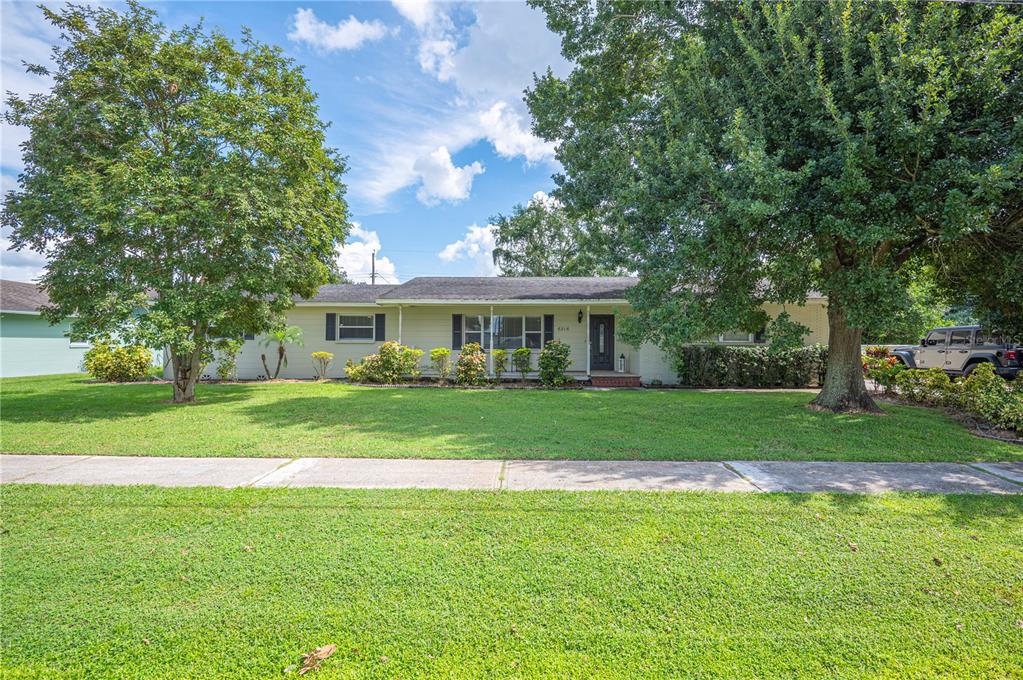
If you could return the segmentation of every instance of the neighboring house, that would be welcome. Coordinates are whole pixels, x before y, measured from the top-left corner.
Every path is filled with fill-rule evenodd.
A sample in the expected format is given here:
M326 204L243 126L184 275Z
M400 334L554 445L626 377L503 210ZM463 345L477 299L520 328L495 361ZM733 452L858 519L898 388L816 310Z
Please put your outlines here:
M49 302L45 292L35 284L4 280L0 284L0 377L8 377L81 372L83 356L89 347L88 343L76 342L69 337L69 322L65 321L51 326L40 314L39 308Z
M327 351L335 354L329 377L344 377L344 363L375 353L382 341L391 340L424 350L423 373L429 375L429 350L439 347L451 347L453 363L463 343L478 342L486 349L530 347L537 356L542 345L555 338L571 346L570 374L581 380L591 379L597 384L676 383L678 378L667 355L652 344L633 347L617 337L618 321L631 310L624 294L638 279L623 277L419 277L399 285L344 284L323 286L313 299L297 300L286 321L303 329L304 347L288 346L289 366L280 373L283 378L313 378L312 351ZM265 354L271 372L276 364L276 350L249 336L237 358L238 378L247 379L266 377L260 354ZM807 343L827 343L828 329L825 298L814 297L804 306L787 308L793 319L811 328ZM751 345L760 338L748 333L730 333L719 336L717 342ZM772 316L781 311L781 306L770 306L765 309ZM207 367L204 376L215 376L215 364ZM618 372L624 356L625 374ZM509 377L513 377L509 358Z

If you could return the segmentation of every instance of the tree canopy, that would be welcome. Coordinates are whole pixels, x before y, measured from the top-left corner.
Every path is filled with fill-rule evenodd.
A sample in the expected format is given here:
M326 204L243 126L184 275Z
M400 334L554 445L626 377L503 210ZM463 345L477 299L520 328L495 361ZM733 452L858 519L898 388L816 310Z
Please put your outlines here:
M490 220L495 229L495 246L492 258L504 276L592 276L617 274L621 270L614 265L615 255L608 247L609 234L598 226L599 222L582 220L570 216L559 200L541 194L536 196L526 205L516 205L510 215L499 214Z
M543 75L526 96L538 135L559 142L558 195L575 210L602 209L642 281L629 295L637 314L630 335L670 347L730 328L754 329L763 324L763 303L799 304L814 290L827 294L831 351L825 385L815 404L829 409L873 408L858 365L862 329L881 329L911 304L908 280L939 252L988 232L1001 221L1019 223L1023 194L1023 26L1020 8L974 4L815 2L662 3L531 0L545 10L550 28L562 35L563 54L576 65L566 79Z
M47 93L25 99L9 95L7 122L29 127L30 138L23 148L25 167L16 189L5 196L4 222L13 228L13 245L46 254L48 262L41 280L52 303L43 313L52 321L71 316L74 333L87 338L113 332L128 340L170 349L175 372L175 401L192 400L195 382L218 339L265 331L278 322L295 295L309 296L337 275L336 252L348 232L343 159L325 144L325 125L319 118L316 100L299 68L274 47L261 44L246 33L238 46L221 34L196 25L169 32L150 10L132 2L122 14L106 8L67 6L59 11L43 9L48 20L61 31L63 41L54 51L53 88ZM49 72L43 65L29 65L30 71Z

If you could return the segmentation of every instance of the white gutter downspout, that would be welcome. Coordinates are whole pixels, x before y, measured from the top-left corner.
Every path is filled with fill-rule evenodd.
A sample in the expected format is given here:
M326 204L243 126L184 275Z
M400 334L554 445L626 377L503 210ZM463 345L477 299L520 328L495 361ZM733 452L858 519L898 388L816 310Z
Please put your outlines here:
M401 345L402 343L402 332L403 312L403 308L400 304L398 307L399 314L398 323L398 344Z
M591 326L590 319L590 306L587 304L586 311L586 372L587 378L591 378L591 337L590 330Z
M493 351L494 347L494 310L492 304L490 307L490 316L491 326L490 335L489 352L490 374L493 376L494 372Z

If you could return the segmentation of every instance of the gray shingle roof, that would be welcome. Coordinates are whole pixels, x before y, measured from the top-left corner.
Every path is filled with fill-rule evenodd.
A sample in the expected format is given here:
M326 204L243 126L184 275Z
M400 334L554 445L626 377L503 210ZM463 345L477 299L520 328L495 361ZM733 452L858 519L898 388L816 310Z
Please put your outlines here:
M7 311L36 312L41 306L49 303L48 297L44 291L35 284L6 280L1 280L0 285L0 310Z
M358 284L335 284L325 285L319 288L315 296L305 300L296 296L295 300L299 302L310 302L369 303L374 302L381 296L396 287L391 285L374 285L362 283Z
M417 277L404 283L379 296L382 301L391 300L577 300L624 299L626 291L638 282L638 278L626 277Z

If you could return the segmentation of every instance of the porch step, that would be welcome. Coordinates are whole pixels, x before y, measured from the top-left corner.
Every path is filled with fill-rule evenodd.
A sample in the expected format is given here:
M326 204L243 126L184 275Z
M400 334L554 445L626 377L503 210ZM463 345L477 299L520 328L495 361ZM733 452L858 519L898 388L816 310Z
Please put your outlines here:
M632 374L612 373L608 374L591 374L591 385L595 387L641 387L640 376Z

